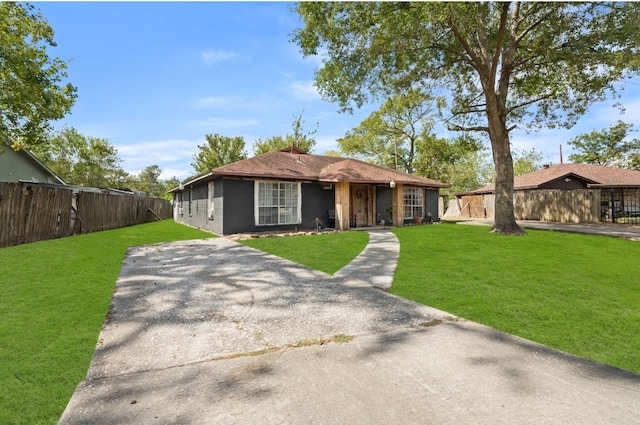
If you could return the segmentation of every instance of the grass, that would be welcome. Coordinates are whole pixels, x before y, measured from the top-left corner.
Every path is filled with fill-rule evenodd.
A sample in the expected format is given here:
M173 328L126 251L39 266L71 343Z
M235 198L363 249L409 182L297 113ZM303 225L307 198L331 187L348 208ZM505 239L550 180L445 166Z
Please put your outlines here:
M410 226L394 230L401 243L400 258L391 292L468 319L584 357L640 373L640 339L636 333L640 319L640 243L605 237L529 230L526 237L506 237L490 234L487 227L442 224L429 226ZM78 382L84 379L127 247L142 244L213 237L208 233L166 221L0 249L0 424L56 424ZM331 274L350 262L364 247L369 239L366 232L353 231L320 235L252 239L243 243ZM336 335L332 341L340 342L350 337Z
M490 234L488 227L441 224L429 226L409 226L394 230L401 243L399 262L391 289L392 293L448 312L461 317L586 358L640 373L640 339L638 335L640 310L640 243L610 237L530 230L525 237L512 237ZM252 240L249 245L332 274L346 263L341 252L343 241L362 232L342 232L328 237L300 236L283 243L278 237Z
M165 220L126 228L22 245L0 249L0 355L0 424L56 424L79 382L85 377L127 247L134 245L212 237L211 234Z
M638 335L640 310L640 243L602 236L528 230L526 237L507 237L489 233L487 227L442 224L437 226L415 226L394 230L401 243L401 253L391 292L470 320L580 356L640 373L640 339Z
M243 244L267 252L273 253L281 257L329 274L335 273L356 257L367 245L369 236L367 232L358 231L340 232L322 234L273 237L250 239L239 241Z

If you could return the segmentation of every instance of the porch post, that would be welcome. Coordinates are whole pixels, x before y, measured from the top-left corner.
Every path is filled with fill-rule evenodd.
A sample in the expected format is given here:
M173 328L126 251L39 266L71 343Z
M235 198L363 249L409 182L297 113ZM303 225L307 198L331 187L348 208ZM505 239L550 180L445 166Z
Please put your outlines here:
M335 184L335 198L336 224L335 228L338 230L349 230L350 220L349 221L350 199L349 182L339 182Z
M404 193L403 184L397 183L395 188L392 189L392 224L395 226L403 226L404 222Z

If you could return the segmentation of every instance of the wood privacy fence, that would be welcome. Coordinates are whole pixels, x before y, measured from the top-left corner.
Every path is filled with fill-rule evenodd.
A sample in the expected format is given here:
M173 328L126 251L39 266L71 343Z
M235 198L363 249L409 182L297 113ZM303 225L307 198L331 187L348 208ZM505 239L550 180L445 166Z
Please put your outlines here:
M172 217L172 210L170 202L162 199L125 195L117 195L84 191L75 192L69 188L45 186L25 183L0 183L0 247L4 247L43 240L64 237L76 234L87 233L129 226Z
M588 223L600 222L601 198L601 189L586 189L564 190L554 189L538 190L520 190L514 192L514 212L516 220L529 220L559 222ZM460 216L464 217L494 219L495 215L494 205L495 201L495 194L487 194L483 195L464 195L457 201L460 205Z

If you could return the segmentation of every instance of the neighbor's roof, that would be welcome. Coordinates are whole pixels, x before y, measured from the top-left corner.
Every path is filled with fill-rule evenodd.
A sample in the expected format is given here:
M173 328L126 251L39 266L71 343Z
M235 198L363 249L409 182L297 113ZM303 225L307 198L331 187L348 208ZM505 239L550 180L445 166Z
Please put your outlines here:
M514 180L514 190L535 189L552 181L572 176L580 178L587 182L588 187L640 186L640 171L589 164L570 164L558 164L516 177ZM470 192L474 194L493 193L495 189L493 184Z
M387 184L394 179L397 183L421 187L444 188L450 186L441 182L382 167L354 159L329 156L305 154L299 151L292 151L287 149L283 151L273 151L243 160L221 166L202 176L196 178L184 185L190 185L209 178L219 176L258 179L262 178L291 180L314 181L329 183L346 182L361 183Z
M32 164L37 168L38 168L46 174L50 176L55 182L55 184L66 185L66 183L54 172L42 162L30 151L26 149L21 149L14 152L24 158ZM1 143L2 146L13 151L11 144L5 141Z

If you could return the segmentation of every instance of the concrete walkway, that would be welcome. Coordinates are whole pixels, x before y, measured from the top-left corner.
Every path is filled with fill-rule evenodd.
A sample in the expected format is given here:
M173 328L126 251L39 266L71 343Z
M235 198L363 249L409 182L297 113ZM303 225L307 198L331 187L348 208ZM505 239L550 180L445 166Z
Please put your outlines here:
M363 252L346 266L333 275L336 277L348 281L362 282L366 285L386 289L390 288L392 283L399 256L399 242L395 234L387 230L378 229L369 231L369 241Z
M398 242L389 231L371 231L369 246L348 266L331 276L221 238L131 248L126 257L86 380L80 383L60 420L59 424L237 424L272 423L295 424L527 424L588 424L603 423L640 424L640 375L584 360L452 316L444 312L396 297L378 288L390 284L398 253Z

